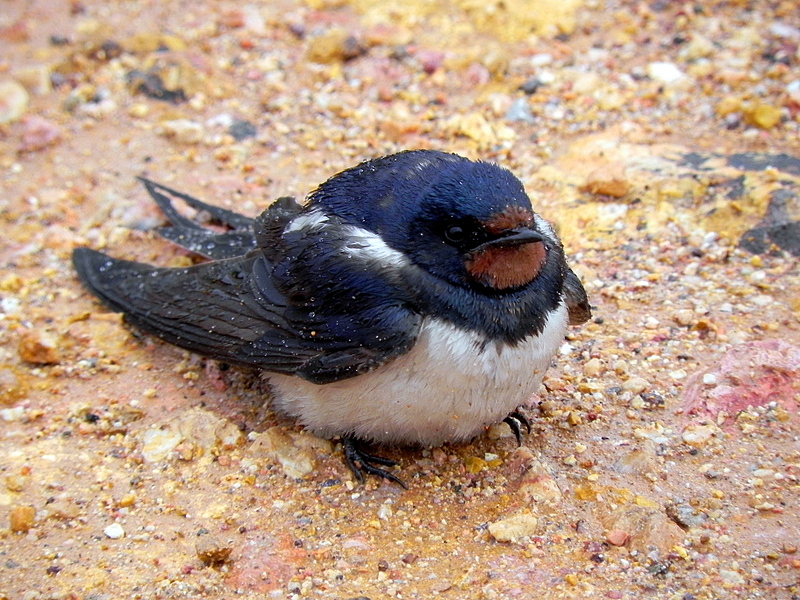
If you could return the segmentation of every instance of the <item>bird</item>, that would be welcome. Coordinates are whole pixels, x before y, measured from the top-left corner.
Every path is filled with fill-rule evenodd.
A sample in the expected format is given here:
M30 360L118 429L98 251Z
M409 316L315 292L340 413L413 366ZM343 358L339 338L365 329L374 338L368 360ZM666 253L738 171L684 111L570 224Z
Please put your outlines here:
M592 315L585 289L567 262L562 244L552 225L536 213L520 179L499 165L437 150L409 150L369 160L335 174L311 192L303 205L290 196L278 198L255 219L209 204L140 176L139 180L170 223L155 230L159 235L208 260L187 267L167 268L116 258L86 247L75 248L71 259L80 281L109 309L123 313L129 323L172 344L226 364L263 370L273 391L272 407L319 437L342 440L344 460L358 481L371 474L406 486L390 469L396 461L370 453L365 447L372 444L430 447L468 441L495 423L507 422L521 444L521 426L530 431L530 424L520 407L536 392L570 326L585 323ZM178 200L204 215L217 227L209 228L175 208Z

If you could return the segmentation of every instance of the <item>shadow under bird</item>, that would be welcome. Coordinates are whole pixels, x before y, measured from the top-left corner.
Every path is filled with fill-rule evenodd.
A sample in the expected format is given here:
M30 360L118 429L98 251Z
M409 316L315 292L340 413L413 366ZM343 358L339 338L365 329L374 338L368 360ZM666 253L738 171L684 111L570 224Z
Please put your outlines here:
M276 408L321 437L342 437L346 462L360 482L365 472L403 483L386 468L395 462L367 453L358 442L431 446L470 439L494 423L506 421L520 442L520 427L530 425L517 409L535 392L571 324L585 323L591 313L584 288L567 264L560 241L548 222L535 213L520 181L503 167L437 151L413 150L367 161L333 176L311 193L305 207L286 197L280 198L254 219L214 206L145 179L140 179L172 224L157 233L210 261L185 268L163 268L114 258L87 248L74 249L73 264L84 285L112 310L123 312L130 323L173 344L223 362L268 371ZM177 198L207 215L225 231L211 231L180 213L173 204Z

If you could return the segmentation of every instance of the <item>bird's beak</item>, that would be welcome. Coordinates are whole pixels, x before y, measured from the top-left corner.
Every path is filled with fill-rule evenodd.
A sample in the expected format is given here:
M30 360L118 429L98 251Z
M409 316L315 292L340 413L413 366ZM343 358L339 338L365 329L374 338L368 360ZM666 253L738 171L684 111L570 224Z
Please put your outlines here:
M543 235L527 227L518 227L509 231L501 237L495 239L484 243L471 250L470 253L477 253L489 248L500 248L518 246L526 244L546 241Z

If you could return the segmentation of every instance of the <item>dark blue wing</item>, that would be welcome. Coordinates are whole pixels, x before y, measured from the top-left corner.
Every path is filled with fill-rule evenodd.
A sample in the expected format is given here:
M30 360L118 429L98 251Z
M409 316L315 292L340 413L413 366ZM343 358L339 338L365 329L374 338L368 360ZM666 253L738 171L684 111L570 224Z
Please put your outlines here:
M420 316L409 309L386 276L384 265L380 261L348 259L341 250L343 232L335 228L327 235L297 233L285 236L280 233L293 211L279 203L259 216L254 235L264 247L241 257L209 262L181 269L156 268L145 264L115 259L86 248L75 249L72 262L84 284L111 309L123 312L132 324L171 343L221 361L298 376L319 384L349 378L374 368L411 349L420 328Z

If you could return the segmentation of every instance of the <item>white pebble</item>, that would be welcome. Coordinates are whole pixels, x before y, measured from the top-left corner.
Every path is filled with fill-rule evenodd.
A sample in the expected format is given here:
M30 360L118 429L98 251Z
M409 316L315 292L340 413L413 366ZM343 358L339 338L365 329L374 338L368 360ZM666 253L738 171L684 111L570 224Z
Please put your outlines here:
M118 523L114 523L104 528L104 533L108 538L113 539L119 539L124 537L125 533L124 529Z
M702 380L705 385L716 385L717 381L717 379L715 375L711 373L707 373L703 375L703 379Z
M647 69L647 73L650 78L665 85L670 85L676 83L685 77L684 73L673 63L669 62L653 62L648 65Z

